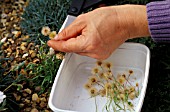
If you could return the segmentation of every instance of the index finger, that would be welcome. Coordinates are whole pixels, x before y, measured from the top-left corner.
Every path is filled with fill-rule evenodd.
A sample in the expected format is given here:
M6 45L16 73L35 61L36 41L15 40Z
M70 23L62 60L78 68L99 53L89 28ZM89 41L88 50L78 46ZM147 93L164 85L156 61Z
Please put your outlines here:
M86 45L85 47L86 44L83 44L86 42L82 41L84 40L79 38L84 38L82 36L78 38L71 38L67 40L58 40L60 41L56 40L49 40L47 44L49 44L47 45L51 47L55 50L65 52L85 52Z

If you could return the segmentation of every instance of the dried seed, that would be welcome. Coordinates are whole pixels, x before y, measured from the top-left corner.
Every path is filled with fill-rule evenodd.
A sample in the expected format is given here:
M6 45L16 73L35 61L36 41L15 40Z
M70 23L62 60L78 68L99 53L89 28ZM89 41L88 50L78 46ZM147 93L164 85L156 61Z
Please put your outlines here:
M135 97L135 92L131 92L129 95L129 97L132 101Z

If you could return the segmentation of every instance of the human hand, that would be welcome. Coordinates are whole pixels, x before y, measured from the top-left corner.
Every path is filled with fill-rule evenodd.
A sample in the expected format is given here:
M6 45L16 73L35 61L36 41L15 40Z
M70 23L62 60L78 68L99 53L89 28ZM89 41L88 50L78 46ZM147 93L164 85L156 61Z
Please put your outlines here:
M48 45L54 49L59 51L68 52L73 52L78 54L87 56L101 60L108 58L114 50L127 40L127 39L136 37L145 36L149 35L147 20L146 13L146 8L145 6L135 5L123 5L121 6L103 7L82 15L78 16L74 22L66 28L59 33L56 39L55 39L48 41Z

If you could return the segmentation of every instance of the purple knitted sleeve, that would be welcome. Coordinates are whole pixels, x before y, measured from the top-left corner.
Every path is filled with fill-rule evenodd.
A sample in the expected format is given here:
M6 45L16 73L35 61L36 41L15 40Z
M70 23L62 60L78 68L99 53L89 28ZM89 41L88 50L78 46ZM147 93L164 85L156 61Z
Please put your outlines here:
M157 42L170 42L170 0L165 0L167 1L160 1L148 3L146 6L147 6L147 12L149 28L151 35L152 39Z

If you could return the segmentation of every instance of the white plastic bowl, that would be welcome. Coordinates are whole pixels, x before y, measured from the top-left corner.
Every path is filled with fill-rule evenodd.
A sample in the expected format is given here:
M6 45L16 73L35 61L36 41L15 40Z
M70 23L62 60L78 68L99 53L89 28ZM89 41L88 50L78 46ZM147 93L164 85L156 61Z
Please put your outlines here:
M61 64L55 79L51 92L48 104L51 109L56 112L95 112L95 103L93 98L89 98L89 94L87 92L83 87L87 80L90 75L91 69L94 65L96 61L96 59L75 54L71 53L72 54L67 54L66 57ZM135 80L139 83L140 91L139 97L134 100L134 106L135 112L140 112L144 99L147 86L149 72L150 60L150 52L148 48L144 45L136 43L125 43L119 47L106 61L112 62L113 64L113 70L114 74L118 73L119 72L125 72L130 69L134 70L135 75L136 79ZM99 104L97 104L99 109L98 108L99 112L103 112L100 110L102 109L104 104L106 103L104 99L100 97L101 98L97 98Z

